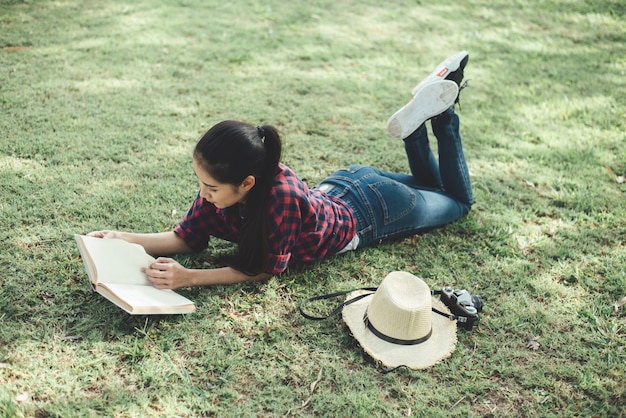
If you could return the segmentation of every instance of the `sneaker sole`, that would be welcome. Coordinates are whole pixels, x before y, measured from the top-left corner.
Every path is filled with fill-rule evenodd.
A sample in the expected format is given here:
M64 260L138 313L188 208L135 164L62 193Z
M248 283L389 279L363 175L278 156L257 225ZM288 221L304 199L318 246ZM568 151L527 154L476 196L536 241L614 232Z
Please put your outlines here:
M447 80L437 80L424 86L416 92L412 100L390 117L387 122L387 129L390 135L395 138L402 139L407 137L426 121L431 118L440 114L453 105L458 94L458 87L455 82Z
M460 66L463 60L466 59L469 55L467 51L462 51L447 58L439 64L433 72L427 77L412 89L412 94L414 94L421 88L425 85L436 80L444 79L450 74L459 69Z

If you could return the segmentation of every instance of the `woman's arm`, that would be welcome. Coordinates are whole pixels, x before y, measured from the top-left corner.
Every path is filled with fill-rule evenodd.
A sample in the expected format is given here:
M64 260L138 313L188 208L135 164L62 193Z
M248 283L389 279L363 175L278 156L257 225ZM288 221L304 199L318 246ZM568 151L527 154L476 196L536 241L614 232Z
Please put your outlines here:
M148 268L142 270L154 286L163 289L174 289L182 287L202 286L206 286L222 284L232 284L247 281L261 281L270 278L272 275L268 273L263 273L253 276L247 275L237 270L230 267L226 267L214 269L187 269L174 260L169 258L160 257Z
M105 230L103 231L95 231L88 234L89 236L107 239L122 239L129 242L139 244L145 248L146 252L155 256L162 255L168 255L180 253L188 253L192 252L183 239L172 231L159 233L146 233L144 234Z

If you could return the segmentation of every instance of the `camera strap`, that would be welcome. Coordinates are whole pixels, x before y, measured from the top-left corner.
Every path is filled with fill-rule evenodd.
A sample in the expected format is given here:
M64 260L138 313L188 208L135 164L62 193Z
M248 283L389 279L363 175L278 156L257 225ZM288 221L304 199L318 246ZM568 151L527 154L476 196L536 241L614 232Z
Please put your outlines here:
M375 287L365 287L363 288L355 289L316 296L303 300L298 307L300 314L304 317L310 320L324 320L339 313L344 307L373 294L378 289ZM325 316L316 316L305 313L303 308L307 304L314 301L330 299L345 295L358 290L364 290L370 292L355 297L346 301L345 301L335 308L332 312Z
M378 287L364 287L355 289L320 295L303 300L298 307L300 314L305 318L311 320L323 320L333 316L341 312L344 307L364 298L374 294ZM327 300L345 295L359 290L363 290L368 292L355 297L341 303L330 313L324 316L317 316L309 314L304 311L304 306L311 302L322 300ZM465 323L469 320L467 317L450 314L448 314L432 307L432 311L453 321L457 321L461 323ZM441 295L442 292L437 290L432 290L431 295Z

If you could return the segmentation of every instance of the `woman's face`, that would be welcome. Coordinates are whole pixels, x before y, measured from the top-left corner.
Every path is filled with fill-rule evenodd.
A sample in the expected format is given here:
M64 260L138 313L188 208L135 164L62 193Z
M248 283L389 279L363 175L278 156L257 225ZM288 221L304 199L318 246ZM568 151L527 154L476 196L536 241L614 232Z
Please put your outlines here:
M211 203L221 209L229 207L244 201L249 191L255 184L255 177L249 176L239 185L234 185L227 183L221 183L212 178L206 170L194 158L193 165L195 173L199 180L200 186L200 196L205 200Z

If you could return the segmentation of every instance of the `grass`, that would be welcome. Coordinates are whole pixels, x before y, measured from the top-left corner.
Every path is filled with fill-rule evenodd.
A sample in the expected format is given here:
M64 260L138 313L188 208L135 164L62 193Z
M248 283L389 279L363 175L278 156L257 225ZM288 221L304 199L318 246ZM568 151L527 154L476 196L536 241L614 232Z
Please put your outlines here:
M625 416L626 313L612 306L626 294L625 185L617 180L626 174L625 6L617 0L391 2L381 6L375 1L223 2L186 0L154 2L0 1L0 274L0 416L74 416ZM284 160L312 185L343 164L362 163L405 172L403 148L385 134L384 120L409 97L410 89L445 56L464 48L470 51L469 88L463 92L459 115L477 203L466 219L430 233L292 269L266 283L181 291L196 302L199 312L188 316L130 317L91 291L71 235L103 228L156 232L173 229L198 191L189 157L196 140L211 125L228 117L278 126L285 140ZM301 299L321 293L375 285L391 270L407 270L423 278L434 288L448 284L480 294L486 302L481 324L470 333L459 331L459 345L451 358L424 371L380 374L337 318L315 324L300 317L295 308ZM190 268L212 263L212 252L177 258ZM215 240L211 251L228 251L232 246ZM529 336L540 344L536 351L526 347Z

